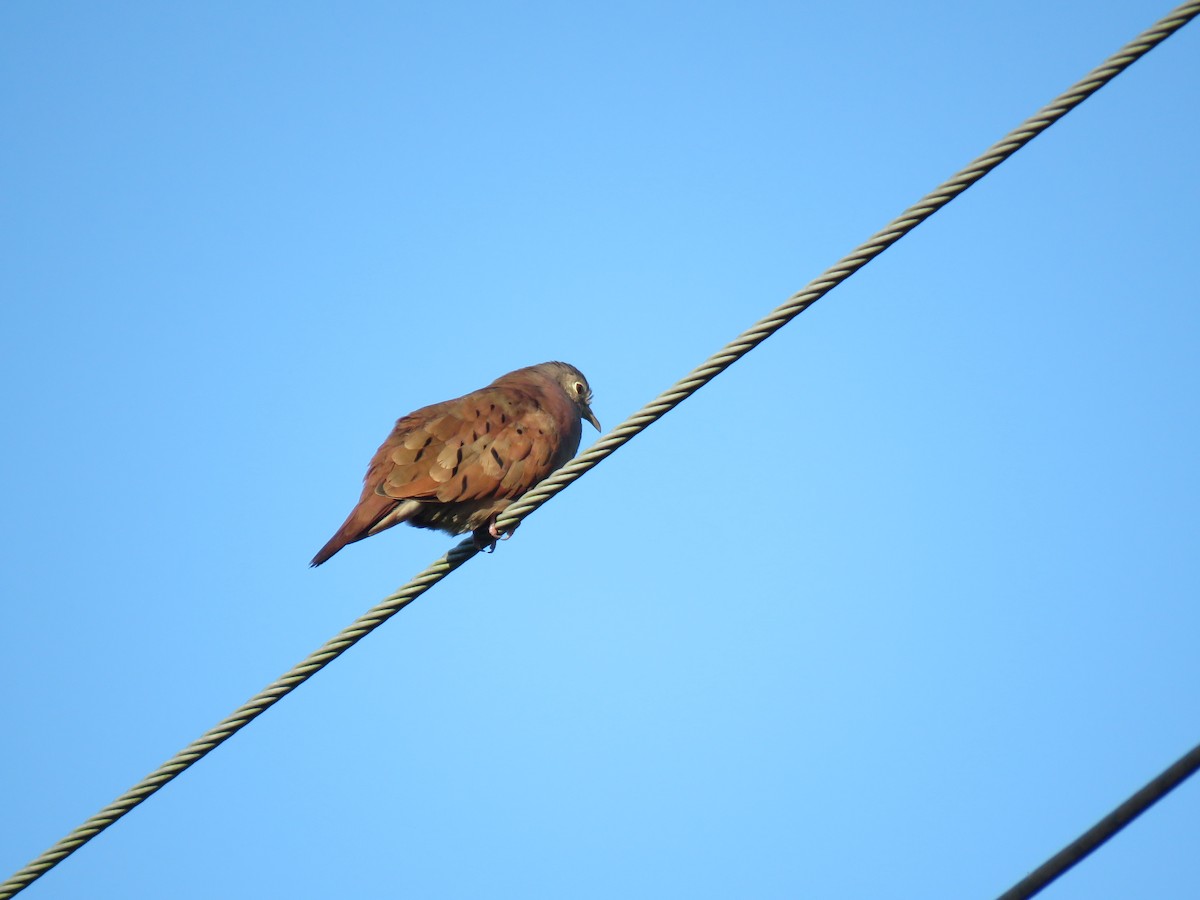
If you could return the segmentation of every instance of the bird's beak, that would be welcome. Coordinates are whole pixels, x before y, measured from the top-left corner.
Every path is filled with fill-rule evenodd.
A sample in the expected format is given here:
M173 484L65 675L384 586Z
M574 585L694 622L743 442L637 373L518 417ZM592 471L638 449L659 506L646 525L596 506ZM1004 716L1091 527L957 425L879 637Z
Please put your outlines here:
M603 430L599 421L589 406L586 404L581 404L583 417L585 419L599 432Z

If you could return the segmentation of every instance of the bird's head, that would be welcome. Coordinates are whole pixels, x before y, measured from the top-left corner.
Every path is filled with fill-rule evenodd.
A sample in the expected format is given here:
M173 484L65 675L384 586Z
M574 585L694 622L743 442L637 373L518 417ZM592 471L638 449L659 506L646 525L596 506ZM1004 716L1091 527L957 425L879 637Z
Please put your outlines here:
M602 430L600 423L590 407L592 392L584 375L576 368L570 364L559 362L543 363L543 365L577 407L580 417L593 425L598 432Z

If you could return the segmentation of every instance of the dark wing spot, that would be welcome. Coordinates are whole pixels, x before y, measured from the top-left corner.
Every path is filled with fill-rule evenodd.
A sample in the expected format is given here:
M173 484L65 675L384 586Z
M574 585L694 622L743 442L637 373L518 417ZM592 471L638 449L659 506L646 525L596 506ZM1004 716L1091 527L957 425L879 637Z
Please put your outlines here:
M500 418L501 424L507 424L507 418L506 414L502 413L501 414Z
M489 452L495 461L497 465L502 467L502 461L500 456L494 447L489 448Z
M519 425L516 429L516 433L519 435L523 435L525 430L521 427Z
M467 490L468 482L468 476L464 474L461 479L461 493L465 494Z
M462 460L462 445L459 445L456 451L456 457L454 465L451 470L450 476L452 477L457 474L457 472Z
M419 449L414 457L413 461L416 462L420 460L425 451L426 447L424 446Z

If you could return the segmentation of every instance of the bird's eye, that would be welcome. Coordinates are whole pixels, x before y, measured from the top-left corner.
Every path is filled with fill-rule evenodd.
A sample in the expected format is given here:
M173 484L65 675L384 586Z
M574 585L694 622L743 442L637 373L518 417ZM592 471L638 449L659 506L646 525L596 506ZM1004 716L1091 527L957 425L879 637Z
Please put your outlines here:
M577 395L581 397L585 396L586 389L584 384L580 382L576 382L574 385L574 390Z

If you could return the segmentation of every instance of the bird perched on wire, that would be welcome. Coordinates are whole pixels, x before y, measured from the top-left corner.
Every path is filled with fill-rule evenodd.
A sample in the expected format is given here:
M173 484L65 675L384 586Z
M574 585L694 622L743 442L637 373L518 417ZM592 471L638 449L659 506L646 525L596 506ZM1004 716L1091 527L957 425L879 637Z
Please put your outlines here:
M312 560L311 566L319 566L345 546L403 522L455 534L473 532L477 546L490 547L502 536L494 524L499 513L576 454L581 436L581 419L601 428L590 407L592 392L584 375L573 366L562 362L548 362L507 373L488 386L461 397L428 406L400 418L369 464L360 499L344 523Z

